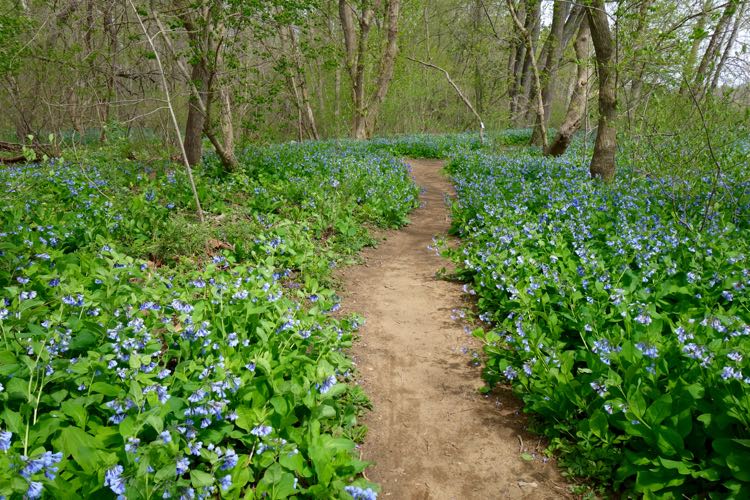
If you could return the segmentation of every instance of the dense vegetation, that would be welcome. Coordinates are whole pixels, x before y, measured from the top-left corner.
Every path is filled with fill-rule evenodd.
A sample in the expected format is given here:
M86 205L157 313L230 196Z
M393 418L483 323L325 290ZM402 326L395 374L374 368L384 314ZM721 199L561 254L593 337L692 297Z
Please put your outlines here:
M454 205L454 222L464 243L451 253L479 299L480 317L490 326L475 333L485 344L486 362L485 375L490 385L509 382L525 402L525 410L537 416L537 431L551 438L551 447L573 473L591 476L615 488L644 495L675 498L712 492L719 497L746 497L750 492L750 398L750 243L750 183L736 177L743 170L724 173L714 184L705 178L686 193L684 178L647 176L625 167L614 185L590 182L585 166L571 158L549 159L522 153L496 155L480 152L455 155L450 166L459 199ZM740 150L726 153L743 155L743 144L733 145Z
M1 449L0 496L38 498L43 490L55 498L88 498L109 491L130 497L239 495L241 491L281 498L296 494L332 498L344 495L344 486L371 487L361 479L351 483L365 467L352 451L362 434L355 421L367 398L356 387L341 383L350 376L351 363L342 353L360 322L355 318L334 319L338 299L329 285L330 269L368 241L366 225L400 226L415 203L417 192L403 163L389 155L327 144L308 144L249 150L244 168L228 178L211 178L209 167L197 180L208 217L214 221L209 232L184 215L192 200L185 176L167 163L152 167L109 158L82 164L59 161L2 169L2 231L0 281L4 303L0 309Z
M629 495L672 498L696 496L750 497L750 298L750 131L749 0L470 0L227 0L0 0L0 310L0 498L304 497L374 499L376 492L355 449L366 433L356 420L369 401L351 380L353 363L344 355L362 319L340 316L331 270L353 261L358 250L374 242L370 228L403 226L420 200L403 157L448 158L458 197L452 207L459 248L446 250L479 303L488 385L511 384L570 472ZM421 135L377 137L404 131Z

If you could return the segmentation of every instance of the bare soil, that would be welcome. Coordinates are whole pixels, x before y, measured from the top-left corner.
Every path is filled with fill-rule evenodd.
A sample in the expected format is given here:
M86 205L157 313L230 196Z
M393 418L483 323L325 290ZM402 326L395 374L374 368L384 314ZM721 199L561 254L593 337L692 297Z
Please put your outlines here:
M450 264L429 249L435 235L444 235L449 228L450 218L444 195L452 193L451 186L442 173L443 162L431 160L410 160L415 180L423 189L422 206L412 214L410 224L401 230L388 232L380 246L364 251L364 264L342 270L344 310L363 314L367 322L351 352L360 370L360 383L373 402L373 411L364 419L369 431L362 447L362 458L375 464L366 470L367 478L382 485L381 498L406 499L557 499L567 497L568 489L553 463L542 459L540 441L525 431L525 420L520 404L507 389L498 389L488 396L480 395L481 368L472 363L471 351L480 351L480 346L452 316L455 309L470 307L459 284L436 278L436 271ZM521 458L522 453L535 455L533 462Z

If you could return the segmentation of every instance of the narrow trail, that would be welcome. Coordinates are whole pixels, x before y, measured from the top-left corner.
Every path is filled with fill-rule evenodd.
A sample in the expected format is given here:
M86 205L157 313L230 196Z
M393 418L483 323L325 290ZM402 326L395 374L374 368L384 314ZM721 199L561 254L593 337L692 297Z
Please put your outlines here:
M442 161L410 160L416 181L423 189L422 206L411 215L411 224L399 231L390 232L380 245L364 252L365 263L345 269L341 275L344 286L344 309L365 315L366 323L352 353L361 373L360 383L373 401L374 409L363 422L370 428L362 450L363 459L375 462L366 472L369 479L382 484L381 498L406 499L557 499L566 497L566 486L552 463L543 463L539 454L531 463L521 459L521 452L535 453L538 440L524 431L524 418L517 400L506 390L499 390L486 397L476 391L482 385L480 368L472 366L464 348L478 350L479 346L451 316L453 309L464 307L461 285L435 278L436 271L449 263L427 248L434 236L446 233L451 219L443 197L453 189L441 172Z

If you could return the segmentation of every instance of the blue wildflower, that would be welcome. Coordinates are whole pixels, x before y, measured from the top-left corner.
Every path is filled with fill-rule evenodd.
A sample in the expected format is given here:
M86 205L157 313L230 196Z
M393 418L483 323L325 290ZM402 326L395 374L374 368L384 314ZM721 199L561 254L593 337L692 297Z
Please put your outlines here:
M176 474L177 476L181 476L185 474L189 469L190 463L188 458L184 457L181 457L176 463Z
M272 427L268 426L260 425L253 428L250 432L251 434L256 436L259 437L264 437L269 435L272 431Z
M32 480L29 484L28 489L26 493L27 498L32 499L40 498L42 494L43 490L43 485L40 483Z
M317 387L320 393L321 394L325 394L336 384L337 380L335 375L331 375L321 384L317 384Z
M228 470L234 468L237 464L239 458L234 450L229 447L226 451L224 458L224 461L220 467L221 470Z
M377 500L377 493L370 488L364 489L360 487L354 486L348 486L344 489L350 496L356 500Z
M115 494L120 495L124 495L126 489L124 480L121 476L124 470L122 465L118 464L106 471L105 475L104 486L110 488Z
M226 475L219 480L219 484L222 490L226 490L230 488L232 484L232 482L231 475Z
M9 431L0 431L0 451L7 452L10 447L11 443L12 433Z

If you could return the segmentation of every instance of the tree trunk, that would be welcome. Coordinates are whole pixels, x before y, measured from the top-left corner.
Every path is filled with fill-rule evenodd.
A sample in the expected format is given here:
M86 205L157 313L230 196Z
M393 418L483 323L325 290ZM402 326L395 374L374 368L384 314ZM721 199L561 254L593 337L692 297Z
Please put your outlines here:
M334 115L336 123L336 127L337 133L339 129L338 124L340 119L341 113L341 69L338 65L335 70L334 93L335 104L334 111Z
M721 17L718 22L702 58L695 77L695 87L702 96L709 78L716 64L721 42L730 21L736 11L739 4L739 0L728 0Z
M370 100L368 114L365 118L368 137L374 133L375 124L378 117L380 108L387 94L393 75L398 48L397 42L398 36L398 23L400 11L400 0L388 0L386 3L386 16L387 42L382 56L375 90L373 95Z
M574 45L577 62L577 79L572 91L570 100L564 120L554 140L545 151L545 155L560 156L567 150L573 136L580 127L585 110L587 94L587 87L590 79L591 71L588 59L590 50L590 35L588 22L585 18L581 23Z
M713 92L717 87L724 66L730 54L737 37L739 31L744 17L744 13L747 6L747 2L741 2L736 15L734 24L728 41L716 68L710 86L710 91Z
M522 70L520 92L520 96L523 102L519 102L519 106L517 111L518 125L526 125L525 114L530 109L534 109L534 99L533 95L536 91L533 85L535 77L533 66L537 61L537 57L536 48L538 45L541 23L541 0L527 0L527 13L525 22L523 26L528 34L526 44L526 52L527 52ZM530 42L533 49L529 49Z
M509 63L509 76L510 119L511 123L514 124L520 107L519 103L523 72L522 71L525 63L526 55L526 46L525 41L522 36L518 36L518 38L512 45L513 49L512 53L514 57ZM516 10L519 20L524 24L526 17L526 4L523 0L519 0Z
M644 38L648 25L648 12L653 2L650 0L643 0L639 10L635 28L631 36L633 40L633 51L635 62L635 70L631 79L630 94L625 93L626 104L627 108L627 119L628 127L631 128L634 108L638 106L641 96L644 77L649 62L647 56L644 52L645 43Z
M599 85L599 93L598 100L599 116L596 140L590 166L590 173L593 178L600 178L606 182L613 181L615 174L616 135L616 78L614 60L614 45L604 4L604 0L593 0L587 7L589 26L595 51Z
M301 105L300 109L309 137L314 140L318 140L319 138L315 117L310 102L309 94L304 66L298 40L293 26L289 26L288 30L290 47L295 68L297 86L299 94L299 100Z
M205 117L204 110L207 106L207 94L208 72L202 59L197 61L193 65L189 85L194 85L198 90L202 103L198 103L196 96L191 95L188 104L188 112L185 130L184 145L187 160L190 166L196 166L201 162L202 154L202 138L205 122Z
M547 135L546 126L544 118L544 108L541 91L542 87L536 58L536 54L533 39L533 35L520 21L516 13L512 0L507 0L507 4L512 18L518 30L525 40L529 59L533 75L536 101L536 111L542 130L542 144L543 148L547 148Z
M106 125L111 121L112 106L112 102L117 99L117 91L115 83L117 57L120 47L117 30L115 26L114 17L114 6L103 11L103 26L109 40L109 63L106 86L106 97L102 105L102 124L100 138L100 142L104 143L107 139L106 130Z
M480 65L480 60L476 52L478 44L475 39L472 43L472 47L475 52L474 57L474 70L473 74L474 100L477 110L479 114L483 113L484 87L484 80ZM482 0L475 0L473 12L473 30L475 34L479 34L481 26L482 14Z
M561 44L563 35L563 30L570 6L567 2L558 1L554 3L553 12L553 16L549 34L547 38L543 52L545 56L544 67L541 74L542 91L541 90L544 113L536 116L535 123L531 139L531 145L542 146L542 124L540 118L547 124L549 120L556 71L564 48Z
M694 36L690 51L683 67L683 80L680 87L680 95L684 96L688 96L688 87L686 83L692 79L693 73L697 59L699 49L703 38L699 36ZM713 0L704 0L701 13L699 16L694 29L695 34L704 33L706 23L708 16L708 11L713 7Z
M380 107L386 95L393 76L396 55L398 50L397 41L400 0L386 0L385 7L386 44L380 59L379 70L373 94L368 101L366 94L365 73L369 33L380 1L372 2L366 0L358 17L359 30L355 29L354 16L351 7L346 0L339 0L339 13L344 39L346 58L346 65L352 84L352 136L357 139L367 139L373 131Z
M233 117L231 99L230 93L226 86L222 86L219 92L221 103L221 111L220 120L222 135L224 142L224 149L234 156L234 152L235 148L234 143ZM236 159L233 160L232 164L236 164Z

